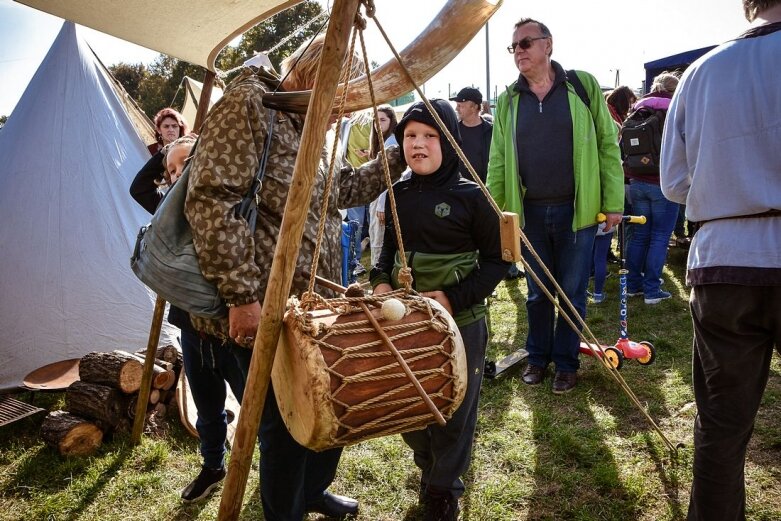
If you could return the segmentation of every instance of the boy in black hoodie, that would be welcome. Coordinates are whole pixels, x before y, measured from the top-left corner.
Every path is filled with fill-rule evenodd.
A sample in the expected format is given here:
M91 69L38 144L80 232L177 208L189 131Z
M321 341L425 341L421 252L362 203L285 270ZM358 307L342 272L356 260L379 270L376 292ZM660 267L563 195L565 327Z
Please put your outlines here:
M461 476L468 470L477 417L477 409L488 335L485 300L508 271L509 264L501 259L499 219L476 183L460 176L458 156L423 103L419 102L409 108L395 130L397 141L402 146L405 160L412 172L411 178L395 183L393 189L405 253L414 278L413 289L443 305L456 321L465 346L468 372L467 390L462 404L445 426L432 425L423 430L402 434L404 441L413 449L415 463L422 471L420 497L426 508L424 520L455 520L458 516L458 498L465 492ZM400 262L393 219L386 219L383 249L371 273L371 282L375 293L384 293L400 286L396 277ZM434 109L460 145L457 117L448 101L431 99ZM386 215L390 215L390 198L386 199Z

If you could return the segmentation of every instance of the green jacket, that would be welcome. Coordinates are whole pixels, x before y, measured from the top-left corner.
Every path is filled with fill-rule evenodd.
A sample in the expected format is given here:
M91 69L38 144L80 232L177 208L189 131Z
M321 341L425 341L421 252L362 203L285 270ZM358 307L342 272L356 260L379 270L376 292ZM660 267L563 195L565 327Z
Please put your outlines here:
M567 82L568 96L572 119L573 139L573 158L575 181L575 212L572 226L574 231L596 224L597 213L622 213L624 200L624 182L615 124L609 112L598 82L592 75L582 71L576 71L591 101L590 111L583 103L571 84ZM519 92L515 90L514 82L499 96L494 117L494 125L486 185L498 205L505 211L517 213L523 225L522 189L518 172L516 137Z

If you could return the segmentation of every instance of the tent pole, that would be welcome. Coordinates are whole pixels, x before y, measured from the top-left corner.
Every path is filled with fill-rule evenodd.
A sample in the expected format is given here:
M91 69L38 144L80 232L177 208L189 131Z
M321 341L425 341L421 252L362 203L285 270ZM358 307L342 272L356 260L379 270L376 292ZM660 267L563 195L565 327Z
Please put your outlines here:
M140 443L146 416L146 409L151 389L151 382L158 343L161 331L165 306L165 300L157 295L152 320L143 369L141 385L139 392L131 437L131 444L136 445ZM215 77L214 71L207 70L204 78L203 87L198 105L195 121L192 128L199 129L208 110Z
M156 299L146 352L142 375L131 436L131 445L138 445L140 441L146 417L146 412L149 399L154 364L156 356L156 351L159 340L165 308L165 300L159 296Z
M283 219L272 264L253 352L226 479L223 488L218 519L224 521L237 519L240 513L261 416L270 380L271 370L282 325L282 320L291 286L315 178L325 140L325 131L329 120L354 18L358 8L359 0L335 0L333 6L315 84L308 108Z
M200 128L204 120L209 109L214 82L216 76L215 71L207 70L204 77L202 90L198 104L195 120L192 127L193 131L200 134Z

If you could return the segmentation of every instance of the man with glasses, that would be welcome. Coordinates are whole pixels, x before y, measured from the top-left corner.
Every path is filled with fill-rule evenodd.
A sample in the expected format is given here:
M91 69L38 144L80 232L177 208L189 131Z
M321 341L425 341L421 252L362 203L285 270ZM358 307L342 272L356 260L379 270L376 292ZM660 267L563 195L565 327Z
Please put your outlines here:
M620 222L623 210L623 174L617 140L617 130L596 79L584 71L566 71L552 59L553 38L548 28L536 20L525 18L515 24L512 42L508 48L520 73L519 78L497 100L487 180L488 189L503 210L519 213L523 230L540 259L550 270L559 286L581 316L585 316L587 286L598 212L607 215L606 232ZM552 361L555 366L553 392L560 395L575 388L578 367L579 337L562 315L556 319L554 306L527 270L528 297L527 304L529 327L526 348L529 353L529 362L522 379L527 385L539 385L544 379L547 367ZM526 246L522 245L523 253L534 273L552 294L557 293Z

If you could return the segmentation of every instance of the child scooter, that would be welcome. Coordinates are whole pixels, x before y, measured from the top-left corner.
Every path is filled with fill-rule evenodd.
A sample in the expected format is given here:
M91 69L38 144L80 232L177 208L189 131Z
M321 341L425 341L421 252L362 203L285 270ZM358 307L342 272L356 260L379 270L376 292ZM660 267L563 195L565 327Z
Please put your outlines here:
M653 345L647 341L636 342L629 339L628 334L627 286L626 279L628 271L625 267L624 242L624 223L639 224L645 224L646 216L623 216L618 228L618 238L620 259L619 280L619 293L620 297L619 316L619 338L615 344L611 346L588 344L581 342L580 352L594 357L595 352L607 360L611 366L617 369L621 368L625 359L636 359L640 365L650 365L655 359L655 350ZM606 216L601 213L597 217L598 222L605 222Z

